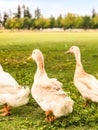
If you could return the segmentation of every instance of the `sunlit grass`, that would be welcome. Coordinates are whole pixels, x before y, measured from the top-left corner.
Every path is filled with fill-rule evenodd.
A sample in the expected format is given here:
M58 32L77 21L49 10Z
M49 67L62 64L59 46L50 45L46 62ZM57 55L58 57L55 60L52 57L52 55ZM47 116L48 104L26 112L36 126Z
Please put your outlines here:
M56 78L63 83L63 88L65 91L69 91L70 93L71 98L75 101L74 107L74 111L67 117L61 117L51 124L49 124L45 121L45 117L44 113L30 95L30 99L29 104L26 105L18 108L12 108L12 115L8 117L0 117L0 129L3 130L16 130L57 130L55 129L64 130L86 130L88 129L93 130L98 129L98 104L96 103L89 102L89 104L86 108L83 106L84 102L80 94L74 86L73 83L73 78L75 67L75 60L73 55L65 55L64 52L69 49L72 45L77 45L80 47L82 58L82 63L86 71L87 72L91 73L97 77L98 79L98 33L96 32L80 32L82 33L74 32L51 32L53 33L47 32L48 33L42 32L32 32L28 33L20 32L12 32L8 33L0 33L0 62L2 65L5 71L9 72L20 84L29 86L31 88L33 81L33 77L35 73L36 69L36 65L34 61L27 61L28 56L31 55L33 49L38 48L43 52L45 60L45 67L49 77L54 77Z

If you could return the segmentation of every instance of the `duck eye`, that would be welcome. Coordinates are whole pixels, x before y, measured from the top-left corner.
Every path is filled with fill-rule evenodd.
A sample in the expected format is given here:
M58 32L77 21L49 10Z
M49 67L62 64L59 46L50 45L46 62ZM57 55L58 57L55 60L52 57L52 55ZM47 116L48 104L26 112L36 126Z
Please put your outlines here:
M32 53L35 54L35 51Z

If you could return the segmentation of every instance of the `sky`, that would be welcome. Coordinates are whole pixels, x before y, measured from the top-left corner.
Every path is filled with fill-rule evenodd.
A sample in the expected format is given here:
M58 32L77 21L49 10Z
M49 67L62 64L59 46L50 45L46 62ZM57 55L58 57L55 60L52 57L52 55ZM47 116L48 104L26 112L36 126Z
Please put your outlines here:
M92 15L92 9L94 8L97 13L98 11L98 0L0 0L0 12L1 16L4 12L10 13L8 12L13 12L13 13L17 12L17 8L19 4L22 8L23 4L24 4L24 5L29 7L31 14L34 15L34 11L38 8L40 9L41 13L44 17L49 17L51 16L58 17L61 13L63 17L64 16L68 13L73 13L79 15Z

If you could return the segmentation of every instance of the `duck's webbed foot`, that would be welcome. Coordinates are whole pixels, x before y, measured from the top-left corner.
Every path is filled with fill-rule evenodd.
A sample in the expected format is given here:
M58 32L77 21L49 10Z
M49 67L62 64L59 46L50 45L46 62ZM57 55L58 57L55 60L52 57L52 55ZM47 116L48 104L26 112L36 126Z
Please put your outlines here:
M3 109L0 110L0 114L1 112L0 116L6 116L11 114L9 111L9 106L6 104L5 104Z
M47 111L45 112L46 118L46 119L49 123L53 122L56 118L53 114L52 110Z

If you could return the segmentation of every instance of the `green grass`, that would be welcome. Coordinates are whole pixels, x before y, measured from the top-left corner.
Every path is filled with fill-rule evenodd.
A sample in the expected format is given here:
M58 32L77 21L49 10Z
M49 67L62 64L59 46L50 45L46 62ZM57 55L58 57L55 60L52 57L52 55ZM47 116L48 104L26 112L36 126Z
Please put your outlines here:
M98 128L98 104L90 101L87 107L83 107L84 101L77 89L74 87L73 82L73 78L75 67L75 60L73 55L65 55L64 52L69 49L72 45L76 45L80 47L81 51L82 59L82 63L85 69L85 71L94 75L98 78L98 33L96 32L83 32L79 33L75 32L74 33L70 32L54 32L50 33L36 32L11 32L9 33L0 33L0 62L2 65L5 71L9 72L20 84L29 86L31 88L33 82L33 78L36 70L36 65L34 61L27 61L28 56L31 55L33 49L38 48L43 52L45 60L45 67L49 77L54 77L56 78L63 83L63 89L66 91L70 91L70 95L73 100L75 101L73 114L72 113L66 117L62 117L50 124L45 121L45 115L44 113L31 96L30 95L30 100L28 104L24 106L16 108L12 108L11 110L12 114L11 116L4 117L0 117L0 130L56 130L97 130ZM1 105L0 108L2 107Z

